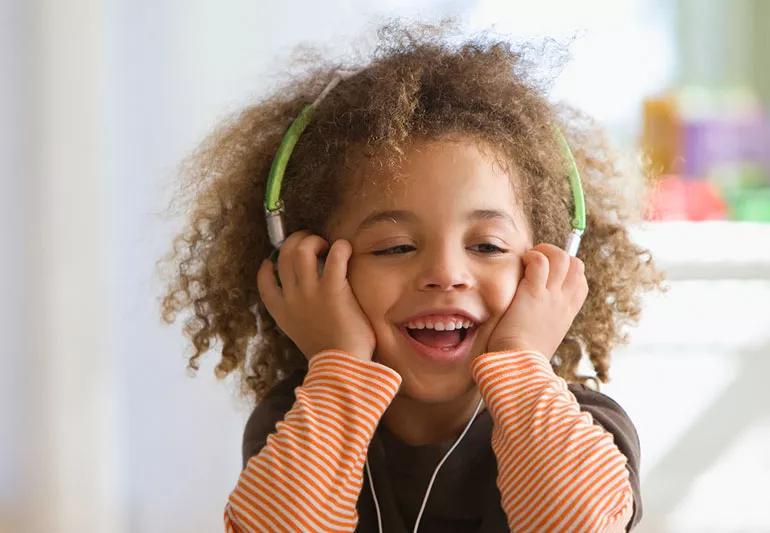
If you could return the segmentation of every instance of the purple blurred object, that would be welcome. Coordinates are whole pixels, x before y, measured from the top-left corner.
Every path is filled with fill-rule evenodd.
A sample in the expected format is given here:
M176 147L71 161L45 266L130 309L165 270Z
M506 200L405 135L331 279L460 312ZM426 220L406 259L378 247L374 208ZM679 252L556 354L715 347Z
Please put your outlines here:
M743 162L749 161L758 163L770 173L770 115L759 111L748 115L725 117L716 117L684 121L682 125L682 146L683 166L680 171L685 177L701 179L708 175L709 171L715 167L726 163Z

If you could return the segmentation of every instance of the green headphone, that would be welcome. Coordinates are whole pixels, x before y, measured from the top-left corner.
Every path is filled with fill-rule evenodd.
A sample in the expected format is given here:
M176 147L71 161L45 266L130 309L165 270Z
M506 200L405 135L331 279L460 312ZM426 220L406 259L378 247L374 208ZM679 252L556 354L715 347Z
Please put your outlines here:
M284 205L280 197L280 192L283 176L292 151L304 129L309 123L318 104L339 82L355 73L354 71L341 70L336 72L333 78L314 102L305 106L285 133L271 166L268 178L264 206L268 233L274 250L270 257L275 263L279 249L285 238L285 232L283 220ZM554 126L555 133L559 141L568 164L568 172L574 205L574 210L571 222L572 229L565 245L565 249L572 257L577 254L581 238L586 226L585 206L582 185L577 165L568 143L559 129Z

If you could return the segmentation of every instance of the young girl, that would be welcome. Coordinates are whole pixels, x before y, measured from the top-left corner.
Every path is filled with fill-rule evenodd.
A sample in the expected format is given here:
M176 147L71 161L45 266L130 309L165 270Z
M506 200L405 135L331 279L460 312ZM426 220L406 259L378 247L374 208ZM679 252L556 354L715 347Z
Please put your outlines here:
M610 398L586 386L577 369L581 356L590 359L599 381L607 383L611 349L625 339L620 329L639 318L639 293L659 286L662 279L648 253L630 241L626 227L633 213L617 186L622 180L596 129L574 112L550 105L530 71L529 49L480 38L455 45L436 27L389 24L380 31L380 45L368 63L346 67L345 76L335 76L340 66L319 66L223 125L201 148L189 164L190 227L175 242L177 273L163 302L164 318L171 323L176 312L191 306L195 314L185 325L196 350L189 363L194 370L213 338L222 340L222 357L216 369L220 378L234 371L257 404L243 434L243 469L225 507L226 531L536 531L629 531L641 518L638 436L626 413ZM281 196L287 236L274 263L264 206L268 175L288 126L314 100L315 110L285 163ZM583 182L587 226L576 258L564 250L574 207L562 134L573 152Z

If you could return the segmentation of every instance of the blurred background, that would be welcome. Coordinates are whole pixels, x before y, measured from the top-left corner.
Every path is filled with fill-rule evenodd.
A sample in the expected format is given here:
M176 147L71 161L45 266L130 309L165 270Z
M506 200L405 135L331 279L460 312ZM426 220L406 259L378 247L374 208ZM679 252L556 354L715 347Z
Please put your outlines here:
M631 168L643 161L656 179L644 184L645 220L632 229L635 240L649 248L668 275L670 292L648 296L640 327L631 330L631 343L615 352L611 383L601 389L625 407L641 435L644 518L638 532L770 532L770 310L770 0L541 0L534 2L503 0L386 0L277 2L178 0L4 0L0 13L0 143L2 274L0 405L0 532L189 532L221 530L223 507L241 469L241 432L252 407L236 397L232 382L214 379L215 352L210 352L194 380L184 371L189 348L180 326L162 327L157 309L161 286L153 268L183 221L163 218L179 162L219 120L269 91L297 42L321 45L331 54L344 54L351 41L364 46L382 16L428 19L455 16L471 32L487 28L517 39L550 37L572 42L572 57L549 96L572 103L599 119Z

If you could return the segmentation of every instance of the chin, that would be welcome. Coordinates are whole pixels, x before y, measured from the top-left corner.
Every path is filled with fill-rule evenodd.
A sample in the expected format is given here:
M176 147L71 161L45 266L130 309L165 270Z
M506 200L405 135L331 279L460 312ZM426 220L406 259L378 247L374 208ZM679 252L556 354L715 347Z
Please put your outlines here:
M476 388L476 384L469 375L467 379L458 383L456 380L450 383L437 383L433 384L413 383L407 379L402 382L402 386L397 395L428 404L436 404L450 402L459 398L465 395Z
M437 372L424 369L417 370L403 367L398 363L379 359L375 353L374 360L391 368L401 375L402 381L398 396L429 404L448 402L459 398L477 387L472 377L469 366L457 368L450 372Z

